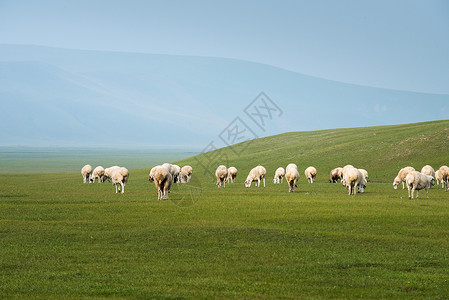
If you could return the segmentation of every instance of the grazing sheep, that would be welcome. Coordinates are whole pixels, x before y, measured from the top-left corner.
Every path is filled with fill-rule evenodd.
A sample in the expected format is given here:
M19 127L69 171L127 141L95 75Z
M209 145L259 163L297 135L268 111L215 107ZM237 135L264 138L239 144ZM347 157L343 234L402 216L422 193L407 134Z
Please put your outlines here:
M231 181L231 183L235 183L235 181L237 174L237 168L233 167L231 167L228 169L228 173L227 182Z
M129 172L126 168L122 167L121 168L117 168L113 170L111 177L112 183L116 188L116 192L117 194L119 190L123 195L125 188L125 186L128 180L129 176Z
M356 195L358 190L363 193L366 186L366 181L363 174L357 169L353 167L351 168L350 169L349 167L345 169L344 177L342 180L348 191L348 195Z
M285 170L286 174L290 169L293 169L291 168L298 170L297 165L293 163L291 163L288 165L287 166Z
M435 170L429 165L424 166L421 170L421 174L422 172L423 174L431 176L435 178Z
M228 175L228 171L226 167L227 166L221 165L217 167L215 175L216 175L217 180L217 184L218 188L225 188L225 185L226 179Z
M103 183L106 180L108 180L109 183L111 180L112 175L113 171L120 168L119 166L111 166L113 167L106 168L104 172L103 179Z
M296 184L299 179L299 173L297 169L295 168L289 168L285 175L285 177L289 187L289 192L295 192L295 187L297 186Z
M151 169L149 175L149 180L150 182L154 182L158 192L158 200L167 200L168 198L168 194L169 192L173 181L172 176L168 169L165 167L160 166L156 166Z
M402 168L398 173L398 174L394 180L393 185L394 189L397 189L398 185L402 182L403 186L403 189L405 189L405 184L404 186L406 176L411 172L416 170L414 168L409 166L409 167Z
M175 167L175 172L176 178L174 179L174 183L175 182L179 183L180 181L180 177L181 167L177 165L173 164L174 169Z
M179 166L170 164L171 163L166 163L162 164L162 167L165 167L170 173L172 177L172 183L177 182L178 180L179 172L178 170Z
M439 175L442 179L443 186L444 184L445 186L445 191L449 191L449 167L447 166L441 166L439 170Z
M435 173L435 176L436 184L440 184L441 181L442 183L442 176L440 176L440 173L438 169ZM443 187L444 189L444 184Z
M91 183L92 182L94 183L97 178L99 183L103 182L104 178L105 169L101 166L97 166L93 171L91 179Z
M88 164L81 169L81 173L83 177L83 183L90 183L90 179L92 172L92 166Z
M364 179L367 180L368 176L368 172L364 169L358 169L362 174Z
M273 183L278 184L283 182L283 178L285 177L285 169L283 167L279 167L276 171L274 176Z
M309 183L311 183L315 182L315 179L317 174L317 170L312 165L305 170L305 175Z
M331 170L330 174L330 178L329 182L331 183L335 183L338 182L339 178L341 181L342 176L342 172L343 168L342 167L338 167Z
M419 190L423 189L427 190L426 191L427 198L429 198L428 193L428 189L429 189L433 186L435 182L433 177L416 171L411 171L406 177L406 182L408 189L408 193L409 199L413 199L415 189L416 191L417 189L417 194L416 198L418 199L419 195Z
M188 183L190 182L193 171L193 169L191 166L187 165L181 168L179 175L179 181L182 183Z
M257 187L260 187L260 181L263 180L264 186L265 188L265 183L266 169L262 166L258 166L254 168L250 171L250 172L246 179L245 184L246 187L250 187L252 182L257 180Z

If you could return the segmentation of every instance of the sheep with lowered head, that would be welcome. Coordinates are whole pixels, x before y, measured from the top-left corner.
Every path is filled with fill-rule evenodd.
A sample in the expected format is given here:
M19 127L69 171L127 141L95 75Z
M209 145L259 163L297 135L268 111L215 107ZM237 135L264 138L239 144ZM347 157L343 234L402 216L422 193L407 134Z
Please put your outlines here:
M403 186L403 189L405 189L405 179L408 174L413 171L415 171L416 170L412 167L408 166L408 167L403 168L399 171L397 176L395 178L393 184L394 189L397 189L398 185L402 182Z
M415 189L417 191L417 195L416 198L420 197L419 196L419 190L423 189L427 190L426 191L427 198L429 198L428 194L428 190L434 185L434 177L415 171L411 171L406 177L406 182L408 189L408 193L409 199L413 199Z
M276 169L273 181L273 183L278 184L283 182L283 178L285 177L285 169L282 167L278 167L280 168Z
M348 191L348 195L356 195L358 190L363 193L366 185L366 181L362 173L357 169L353 167L351 168L349 167L345 169L344 174L342 181Z
M265 183L266 169L262 166L259 165L251 170L246 179L245 184L246 187L250 187L252 182L257 180L257 187L260 187L260 183L262 179L265 187Z
M172 176L172 183L177 182L178 180L179 172L178 167L179 169L179 166L170 164L171 163L165 163L161 166L164 167L169 171Z
M113 170L111 177L112 184L115 185L116 189L116 194L119 191L123 194L125 190L125 186L129 178L129 172L127 168L122 167Z
M295 168L289 168L288 171L286 171L285 177L289 187L289 192L295 192L295 190L296 184L299 179L300 176L298 170Z
M97 179L99 183L103 182L105 170L102 166L97 166L93 171L91 179L92 180L90 181L94 183L96 179Z
M422 172L423 174L431 176L435 178L435 171L432 166L428 165L424 166L421 170L421 174Z
M305 170L305 175L309 183L311 183L315 182L315 179L317 174L317 170L312 165Z
M179 181L182 183L188 183L190 182L193 171L193 169L191 166L187 165L181 168L179 175Z
M170 190L173 181L172 176L168 169L166 167L158 166L154 166L150 171L149 176L149 180L150 182L154 182L158 192L158 200L164 200L168 199L168 194Z
M105 168L103 178L103 183L106 179L107 180L110 182L112 175L113 171L120 168L119 166L111 166L113 167Z
M341 181L342 176L342 172L343 168L342 167L338 167L331 170L330 174L330 178L329 182L331 183L335 183L338 182L339 178Z
M231 183L235 183L235 181L237 174L238 171L237 168L233 167L229 167L231 168L228 168L228 176L226 181L228 182L231 181Z
M221 165L217 167L215 175L216 175L217 180L217 184L218 188L225 188L225 185L226 179L228 175L228 171L226 167L227 166Z
M81 173L83 177L83 183L90 183L90 179L92 172L92 166L88 164L84 166L83 166L81 170Z

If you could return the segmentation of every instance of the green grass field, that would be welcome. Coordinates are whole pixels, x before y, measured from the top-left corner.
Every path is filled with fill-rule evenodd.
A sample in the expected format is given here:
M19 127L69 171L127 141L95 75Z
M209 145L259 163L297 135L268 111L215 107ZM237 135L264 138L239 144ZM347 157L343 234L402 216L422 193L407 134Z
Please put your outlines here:
M191 184L174 184L168 201L158 201L155 186L147 181L149 168L131 170L125 194L115 194L115 188L110 183L83 185L80 173L40 174L1 174L0 200L0 298L127 298L252 299L256 298L297 299L340 299L357 298L380 299L449 299L449 194L436 185L429 192L429 200L422 191L420 199L408 200L407 190L391 188L393 179L400 168L409 165L419 169L427 163L436 168L449 162L449 120L405 125L290 133L256 140L179 161L179 165L191 164L195 170ZM349 197L342 185L328 183L329 170L348 163L368 170L370 179L365 193ZM287 184L275 185L271 181L276 168L292 162L298 165L301 176L296 193L288 193ZM218 190L213 173L220 162L238 168L237 182ZM245 188L243 182L250 169L258 164L265 165L268 174L265 188ZM311 164L318 169L317 183L308 185L302 171Z

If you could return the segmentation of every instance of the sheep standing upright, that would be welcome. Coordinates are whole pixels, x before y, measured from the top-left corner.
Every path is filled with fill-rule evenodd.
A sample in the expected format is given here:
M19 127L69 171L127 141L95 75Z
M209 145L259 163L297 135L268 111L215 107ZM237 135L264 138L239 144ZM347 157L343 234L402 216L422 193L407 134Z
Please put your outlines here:
M316 174L317 176L317 171L315 167L311 166L307 168L304 173L309 183L311 183L315 182Z
M427 190L426 191L427 198L429 198L428 194L428 190L433 186L435 182L433 177L416 171L411 171L406 177L406 182L408 190L408 193L409 199L413 199L415 189L417 191L417 195L416 197L418 200L419 194L419 190L423 189Z
M299 179L300 176L298 171L297 168L291 167L286 171L285 177L289 187L289 192L295 192L295 190L296 184Z
M217 184L218 188L225 188L225 185L226 179L228 175L228 171L226 167L227 166L221 165L217 167L215 175L216 175L217 180Z
M83 184L90 183L90 179L92 172L92 166L88 164L84 166L83 166L81 170L81 173L83 177Z
M125 192L125 187L127 182L129 178L129 172L127 168L121 167L122 168L114 169L114 170L111 177L112 183L116 188L116 192L117 194L119 190L122 194Z
M363 193L366 185L366 181L363 174L360 171L360 170L353 167L349 167L345 169L344 170L343 175L342 184L346 186L346 188L348 191L348 195L356 195L358 190Z
M282 167L278 167L280 168L276 169L273 181L273 183L278 184L283 182L283 178L285 177L285 169Z
M151 169L149 175L149 180L150 182L154 182L157 189L158 195L158 200L164 200L168 199L168 194L170 190L173 181L172 176L168 169L165 167L160 166L156 166Z
M262 166L259 165L251 170L245 181L245 185L246 187L250 187L252 182L255 181L257 181L257 187L260 187L260 183L262 180L265 188L265 183L266 169Z
M441 166L439 170L439 177L440 175L445 186L445 191L449 191L449 167L447 166Z
M235 181L237 174L238 171L237 168L233 167L229 167L231 168L228 168L228 176L226 181L228 182L231 181L231 183L235 183Z

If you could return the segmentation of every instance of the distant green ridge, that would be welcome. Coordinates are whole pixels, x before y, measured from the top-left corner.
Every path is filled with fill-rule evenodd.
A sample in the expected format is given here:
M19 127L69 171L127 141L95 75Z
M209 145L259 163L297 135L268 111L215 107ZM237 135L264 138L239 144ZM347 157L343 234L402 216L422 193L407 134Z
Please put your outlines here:
M318 169L317 181L325 181L329 179L329 173L331 169L348 164L368 170L370 179L375 182L391 182L400 168L411 165L419 171L424 165L429 164L436 170L442 165L449 165L449 120L436 121L398 125L323 130L304 132L291 132L252 140L198 155L178 162L179 165L191 164L197 176L204 176L214 174L216 166L224 163L227 167L234 166L239 170L239 181L244 181L250 169L259 164L264 166L267 170L267 179L271 180L277 167L285 167L289 163L297 163L301 177L305 176L302 172L309 166L314 166Z

